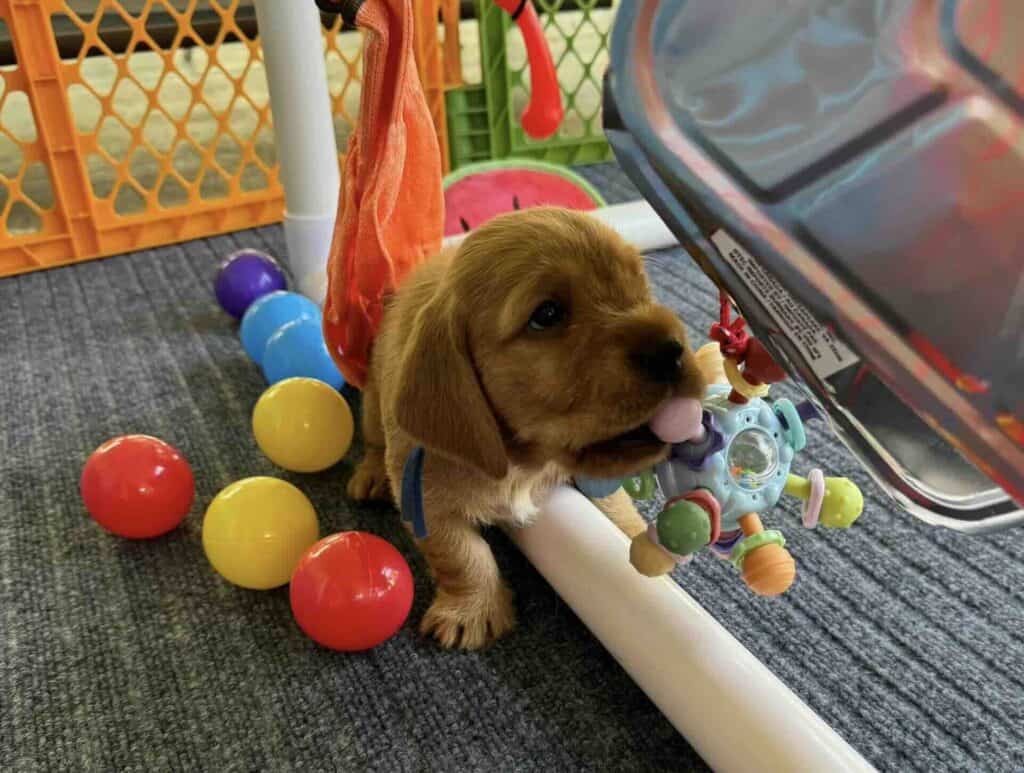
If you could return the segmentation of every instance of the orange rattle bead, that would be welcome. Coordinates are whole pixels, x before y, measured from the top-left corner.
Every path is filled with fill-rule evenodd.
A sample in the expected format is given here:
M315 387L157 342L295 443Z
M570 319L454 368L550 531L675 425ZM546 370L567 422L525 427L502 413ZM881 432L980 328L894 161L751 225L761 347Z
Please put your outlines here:
M759 595L766 596L780 595L789 589L795 580L796 572L795 562L788 550L776 541L763 541L756 539L760 534L766 537L773 533L764 531L759 515L755 513L749 513L738 520L746 539L744 543L754 538L752 546L738 557L744 581L750 589Z

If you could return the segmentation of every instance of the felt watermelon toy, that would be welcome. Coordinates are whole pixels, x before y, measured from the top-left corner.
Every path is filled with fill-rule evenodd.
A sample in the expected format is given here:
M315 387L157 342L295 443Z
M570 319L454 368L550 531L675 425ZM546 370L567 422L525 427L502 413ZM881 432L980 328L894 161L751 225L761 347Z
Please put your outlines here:
M565 167L528 159L507 159L467 165L448 175L444 180L445 220L444 236L449 236L467 232L500 214L515 210L544 205L558 206L585 211L605 206L605 202L597 191L582 177Z

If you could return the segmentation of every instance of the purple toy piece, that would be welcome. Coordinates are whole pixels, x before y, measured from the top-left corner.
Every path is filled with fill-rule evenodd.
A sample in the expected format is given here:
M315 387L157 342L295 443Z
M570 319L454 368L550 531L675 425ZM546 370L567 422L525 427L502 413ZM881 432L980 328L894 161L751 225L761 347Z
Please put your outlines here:
M702 425L704 429L704 438L699 441L687 441L673 445L670 455L672 459L682 460L691 470L698 471L703 470L707 460L724 448L724 436L718 428L713 415L706 408L702 414Z
M216 298L223 309L237 319L241 318L252 302L265 295L278 290L284 290L287 286L287 280L280 266L270 255L256 250L244 249L231 254L222 264L218 271L214 286Z
M797 412L801 420L806 423L820 418L820 414L817 408L809 401L805 401L796 406Z

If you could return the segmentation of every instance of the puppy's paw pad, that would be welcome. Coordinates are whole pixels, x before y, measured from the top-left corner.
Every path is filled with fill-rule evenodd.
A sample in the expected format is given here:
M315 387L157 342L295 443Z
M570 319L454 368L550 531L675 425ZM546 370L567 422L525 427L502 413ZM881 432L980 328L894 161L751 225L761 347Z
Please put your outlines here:
M478 595L456 596L440 591L421 622L421 633L432 635L446 649L458 648L468 650L478 649L502 637L513 629L516 621L514 605L511 592L503 587L489 599Z
M377 500L384 501L390 501L391 493L385 470L382 465L374 460L365 460L357 467L347 485L347 493L350 498L357 501Z

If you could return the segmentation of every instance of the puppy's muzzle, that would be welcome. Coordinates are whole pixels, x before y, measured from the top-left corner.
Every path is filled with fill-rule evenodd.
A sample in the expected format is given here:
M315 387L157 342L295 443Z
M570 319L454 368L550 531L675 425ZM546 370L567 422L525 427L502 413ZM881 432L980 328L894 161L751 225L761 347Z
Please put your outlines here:
M654 383L665 385L673 385L679 383L683 375L683 362L684 346L674 338L667 339L657 340L634 351L630 358L633 365L643 377Z

